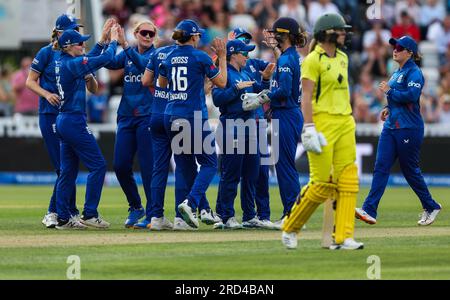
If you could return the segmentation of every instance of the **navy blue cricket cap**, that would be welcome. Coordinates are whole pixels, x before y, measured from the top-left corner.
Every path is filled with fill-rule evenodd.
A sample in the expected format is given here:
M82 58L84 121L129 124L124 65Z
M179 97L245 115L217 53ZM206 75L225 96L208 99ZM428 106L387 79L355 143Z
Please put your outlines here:
M57 19L55 25L56 30L59 31L64 31L70 29L75 29L78 27L83 27L83 25L77 23L78 20L79 22L79 19L77 19L73 16L68 14L61 14Z
M233 53L242 52L249 52L254 50L255 49L255 45L248 45L243 42L243 41L235 39L236 40L231 40L227 42L226 46L227 52L227 56L231 56Z
M418 48L416 41L411 37L409 36L402 36L400 39L390 38L389 43L394 46L398 44L404 48L409 50L413 52L415 54L417 54Z
M252 37L252 35L246 30L240 27L236 28L233 31L235 38L240 38L238 37L244 36L248 37L251 41Z
M199 34L203 35L205 31L204 29L200 28L196 22L192 20L188 19L187 19L179 22L176 27L175 30L182 30L184 34L185 37L188 37L194 35Z
M87 41L90 37L90 35L83 35L78 32L78 31L71 29L64 31L63 33L58 40L58 45L62 48L66 47L70 45L76 44Z

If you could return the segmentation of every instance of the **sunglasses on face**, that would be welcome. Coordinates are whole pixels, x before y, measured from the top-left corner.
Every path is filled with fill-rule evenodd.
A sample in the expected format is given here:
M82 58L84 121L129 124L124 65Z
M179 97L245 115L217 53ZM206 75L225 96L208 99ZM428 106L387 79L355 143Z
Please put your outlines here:
M240 37L236 39L240 40L246 44L249 44L250 43L250 39L245 37Z
M155 33L156 35L155 31L147 30L143 30L139 31L139 34L144 37L150 36L148 37L152 38L155 37Z
M240 51L236 53L239 53L245 57L248 57L249 56L249 52L245 51Z
M405 50L409 51L409 50L405 48L398 44L397 43L394 47L394 50L398 52L401 52Z

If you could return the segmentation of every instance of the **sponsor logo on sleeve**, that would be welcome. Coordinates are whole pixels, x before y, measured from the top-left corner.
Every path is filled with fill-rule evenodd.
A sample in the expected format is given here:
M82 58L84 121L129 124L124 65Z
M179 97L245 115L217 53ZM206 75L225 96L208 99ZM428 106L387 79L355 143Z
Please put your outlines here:
M408 84L408 88L409 87L421 88L421 84L420 83L416 83L412 81L411 80Z
M289 67L279 67L278 70L279 73L290 73L291 71Z

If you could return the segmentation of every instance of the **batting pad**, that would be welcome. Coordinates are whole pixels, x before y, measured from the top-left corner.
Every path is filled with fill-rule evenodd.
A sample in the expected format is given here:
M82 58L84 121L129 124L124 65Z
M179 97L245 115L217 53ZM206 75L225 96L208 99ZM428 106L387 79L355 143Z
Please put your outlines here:
M357 196L359 189L358 171L356 164L346 166L342 172L337 184L338 193L336 210L335 227L335 243L339 244L343 243L346 238L353 238L355 222L355 211Z
M324 183L321 182L317 183L310 183L302 189L300 196L294 204L289 214L285 218L283 223L282 230L286 232L299 232L300 230L320 204L321 204L334 195L334 192L336 188L336 185L332 183Z

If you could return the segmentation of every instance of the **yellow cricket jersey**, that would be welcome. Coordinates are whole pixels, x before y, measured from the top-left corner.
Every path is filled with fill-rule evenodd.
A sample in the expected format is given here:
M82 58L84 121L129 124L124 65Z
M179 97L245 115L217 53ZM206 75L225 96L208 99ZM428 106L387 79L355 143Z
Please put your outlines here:
M342 51L337 49L335 57L328 57L325 51L320 45L316 45L315 49L311 53L306 56L301 65L301 79L308 79L315 82L312 101L313 107L313 114L324 112L331 114L346 115L350 115L352 112L350 101L350 96L348 80L348 56Z

